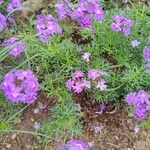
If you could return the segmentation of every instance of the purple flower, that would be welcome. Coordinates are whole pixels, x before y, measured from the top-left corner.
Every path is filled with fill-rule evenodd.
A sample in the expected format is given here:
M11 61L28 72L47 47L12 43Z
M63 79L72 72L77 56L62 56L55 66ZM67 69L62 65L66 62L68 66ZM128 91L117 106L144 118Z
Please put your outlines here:
M73 86L74 86L75 81L71 78L66 82L66 87L71 91Z
M91 26L92 24L90 16L87 16L87 15L83 17L79 20L80 24L83 28L87 28Z
M77 93L81 93L82 92L84 87L82 83L83 82L77 81L76 81L73 87L72 87L74 92Z
M39 37L42 42L48 42L48 40L52 38L54 35L59 34L63 31L62 30L61 27L60 27L55 19L52 15L38 15L37 18L36 29Z
M0 0L0 6L3 2L3 0Z
M101 103L99 106L100 112L103 112L106 108L106 104L105 103Z
M131 31L130 32L131 28L130 30L131 26L132 28L133 22L132 20L127 18L123 16L118 15L114 15L112 18L112 22L113 20L112 25L112 30L116 31L117 32L123 32L127 37L129 35Z
M19 8L23 6L21 2L21 0L11 0L9 4L7 6L7 11L10 12L15 9Z
M131 43L131 44L133 48L137 47L140 43L139 41L135 40L134 39Z
M83 79L82 82L82 86L84 87L91 88L91 84L90 81L89 81L85 79Z
M129 105L133 105L134 107L134 116L137 120L141 120L145 118L147 114L147 113L149 110L149 106L150 102L149 98L149 94L143 90L139 90L138 92L131 93L127 95L125 99L128 104Z
M9 18L8 16L8 21L11 23L15 23L15 19L11 16Z
M136 107L134 113L135 118L138 120L143 120L146 116L146 110L145 109L140 107Z
M10 50L9 54L14 57L16 58L20 56L22 52L26 49L26 45L20 42L20 43L15 44L16 41L19 40L17 37L12 37L10 38L9 38L3 41L1 45L6 47L9 46L10 46Z
M101 80L97 82L97 86L96 87L102 91L106 90L107 88L106 82L103 80Z
M4 76L4 80L3 81L0 85L0 89L3 90L4 93L6 98L12 102L15 103L21 102L26 103L31 103L35 101L37 97L37 93L39 89L39 84L37 79L34 75L32 71L28 70L18 70L16 71L12 71L8 73Z
M16 44L11 50L9 53L10 55L16 58L20 56L23 51L24 53L25 48L26 50L26 45L24 44Z
M94 18L98 20L103 20L104 18L104 12L100 6L96 5L94 9Z
M75 71L73 76L66 82L66 86L71 92L71 90L76 93L80 93L86 88L91 88L91 82L87 80L85 76L84 77L84 73L80 70L76 70L78 71ZM92 79L96 82L98 83L97 88L100 88L101 91L105 90L107 87L107 85L106 85L104 80L96 81L95 80L104 76L106 74L103 71L99 70L100 71L93 69L91 69L88 73L88 78Z
M88 146L81 140L69 140L67 143L62 146L56 149L59 150L88 150Z
M74 72L73 78L80 78L84 76L84 73L80 70L78 70Z
M104 13L100 5L98 0L91 1L87 1L81 0L80 1L77 7L73 13L72 14L71 18L80 22L80 25L84 28L90 27L91 26L94 19L101 20L105 19L104 18Z
M149 94L143 90L139 90L136 96L137 101L136 99L137 105L138 103L143 104L147 101L148 101L149 97Z
M145 71L150 74L150 63L147 63L144 68L145 68Z
M88 71L88 78L94 80L95 80L100 77L102 77L105 73L102 71L101 71L94 69L92 69Z
M136 96L136 92L132 93L129 93L125 98L126 102L130 105L131 104L136 104L135 100Z
M148 111L150 111L150 100L145 103L147 104L146 109Z
M69 150L88 150L88 148L86 144L81 140L71 140L67 142L67 143Z
M58 150L68 150L66 146L62 146L58 148L56 149Z
M91 85L89 81L83 78L84 77L84 73L80 70L76 70L78 71L75 71L73 77L69 79L66 83L66 87L71 91L72 90L77 93L81 93L82 92L84 88L91 88Z
M71 16L72 15L72 11L70 7L68 6L71 5L71 0L58 0L55 6L57 14L58 14L60 20L64 20L67 16Z
M20 39L16 37L13 37L9 38L5 40L0 44L3 46L9 46L13 43L19 40Z
M0 15L0 31L4 30L7 26L6 23L6 18L1 12Z
M91 54L87 52L83 54L82 58L87 62L89 62L89 59L91 55Z
M145 61L150 62L150 47L146 46L144 47L143 56Z

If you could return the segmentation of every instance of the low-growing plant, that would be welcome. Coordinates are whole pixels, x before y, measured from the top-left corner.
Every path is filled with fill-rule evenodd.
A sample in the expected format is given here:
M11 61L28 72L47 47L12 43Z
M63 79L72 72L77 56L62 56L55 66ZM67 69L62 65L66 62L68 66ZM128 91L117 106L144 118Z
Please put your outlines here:
M115 103L125 99L126 95L143 89L146 93L150 93L150 69L149 65L150 59L150 41L148 37L150 29L149 8L140 4L134 5L133 3L131 7L126 7L123 9L116 8L104 11L98 1L80 1L79 3L76 1L72 2L68 0L61 0L56 3L55 7L51 7L53 16L49 14L34 15L29 19L27 24L19 24L17 30L12 32L6 26L6 20L4 15L1 17L3 22L0 21L0 29L4 37L0 37L2 42L0 46L1 78L2 83L8 88L4 81L3 76L11 70L15 71L19 69L25 70L28 69L33 70L37 77L40 84L40 89L47 93L50 96L58 100L57 101L56 105L51 109L52 115L49 121L43 122L41 129L42 132L47 133L58 138L61 132L66 132L73 135L81 133L81 123L79 122L80 114L75 110L72 93L80 94L81 92L90 93L92 96L94 102L111 102ZM150 110L146 105L150 106L149 95L145 100L140 93L137 99L138 103L135 104L145 107L144 108L142 115L136 114L136 118L140 119L144 119ZM10 42L4 40L7 36L18 39ZM16 93L25 94L26 86L22 90ZM18 48L17 44L23 44L23 48ZM22 8L22 4L18 4L17 8ZM143 104L138 102L144 100ZM129 105L133 105L134 103L128 103ZM31 79L31 84L33 83ZM9 97L8 99L12 101Z
M71 100L66 101L68 102L63 103L59 103L54 106L51 110L52 115L49 119L49 120L44 121L40 130L48 135L49 135L58 140L60 140L62 137L60 136L63 136L63 141L65 142L66 141L68 137L74 137L74 135L81 135L82 133L82 122L79 122L80 119L82 115L77 109Z

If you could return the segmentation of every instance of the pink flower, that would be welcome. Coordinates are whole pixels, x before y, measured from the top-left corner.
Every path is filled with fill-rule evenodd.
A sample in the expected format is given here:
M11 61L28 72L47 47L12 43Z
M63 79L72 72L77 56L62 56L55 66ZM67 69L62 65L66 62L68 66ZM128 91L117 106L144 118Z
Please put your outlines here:
M82 92L84 87L82 83L77 81L73 87L73 91L77 93L81 93Z
M82 84L84 87L91 88L91 84L89 80L88 82L85 78L82 82Z
M107 86L105 83L107 83L103 80L102 80L98 81L98 82L96 87L100 89L102 91L106 90Z
M138 40L134 40L131 42L131 46L134 48L137 47L140 43Z
M66 83L66 86L70 91L74 85L75 82L73 82L75 81L70 78Z
M80 70L78 70L74 72L74 74L73 79L78 78L80 78L84 76L84 73Z
M94 126L94 130L95 134L99 134L98 133L102 132L102 131L104 128L104 126L102 125L98 126Z
M91 55L91 54L87 52L83 54L82 58L87 62L89 62L89 59Z
M89 78L93 80L97 80L96 79L105 75L105 72L104 72L100 70L101 71L94 69L92 69L88 71L88 78Z

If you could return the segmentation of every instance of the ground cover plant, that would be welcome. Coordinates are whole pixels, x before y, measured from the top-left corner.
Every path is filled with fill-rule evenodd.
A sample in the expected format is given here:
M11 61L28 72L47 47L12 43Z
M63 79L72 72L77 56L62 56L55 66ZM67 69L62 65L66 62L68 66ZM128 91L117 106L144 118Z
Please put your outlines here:
M98 119L100 115L106 117L115 113L118 109L120 114L123 114L121 110L128 112L126 117L135 119L139 124L149 129L150 125L149 121L150 103L150 11L148 5L139 2L135 4L130 1L122 8L117 7L106 9L105 1L93 0L56 0L50 1L46 12L40 11L35 12L22 1L18 0L4 1L0 0L0 85L0 133L3 134L15 132L35 136L40 141L48 142L57 141L60 146L46 149L71 150L85 150L90 149L94 144L85 142L81 137L83 132L93 129L95 133L99 133L104 126L96 125L88 120L96 114ZM28 123L29 131L18 125L20 121L25 124L29 121L29 117L31 117L32 125ZM34 121L33 117L39 116L38 121ZM22 115L25 119L22 122ZM121 120L118 116L118 122Z

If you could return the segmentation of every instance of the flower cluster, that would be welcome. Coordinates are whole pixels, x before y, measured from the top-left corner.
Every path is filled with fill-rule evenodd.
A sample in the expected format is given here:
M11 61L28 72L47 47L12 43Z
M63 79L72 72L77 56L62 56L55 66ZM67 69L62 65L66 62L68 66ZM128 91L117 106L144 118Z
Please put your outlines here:
M131 42L131 46L134 48L137 47L140 43L138 40L134 40Z
M61 27L60 27L55 19L52 15L37 15L37 18L36 29L38 33L38 35L40 39L42 42L46 42L56 34L60 34L62 31Z
M35 101L37 96L37 93L39 89L39 84L37 79L34 75L32 71L28 70L19 70L15 71L12 71L6 74L3 81L0 85L0 89L3 90L4 93L6 98L10 100L11 102L16 103L20 102L27 103L31 103Z
M137 120L141 120L145 118L148 112L149 110L150 112L150 103L149 94L147 93L143 90L139 90L138 92L131 93L126 96L125 99L128 104L129 105L133 105L134 107L134 116Z
M71 90L77 93L81 93L82 92L84 88L91 88L91 82L88 80L86 78L83 72L79 70L75 71L75 72L72 78L71 78L66 82L66 86L71 92ZM100 70L101 71L94 69L92 69L88 71L88 78L92 80L96 83L96 88L100 89L102 91L106 90L107 86L105 80L102 79L102 78L105 74L104 72Z
M98 0L91 0L87 1L81 0L80 1L77 7L73 13L72 16L73 14L72 18L76 18L74 19L79 21L81 26L87 28L85 27L89 27L93 24L92 23L93 18L97 20L103 20L104 18L104 11L103 11L101 6L100 5Z
M82 71L79 70L75 71L75 72L72 78L69 79L66 83L66 87L71 91L72 90L77 93L81 93L82 92L84 88L90 88L91 86L90 82L84 78L84 73Z
M82 56L83 59L87 62L91 61L90 60L91 53L85 52Z
M148 73L150 73L150 47L146 46L145 45L143 53L143 57L144 59L147 63L145 66L145 71Z
M146 46L144 48L143 55L144 59L146 62L150 62L150 47Z
M4 3L3 2L3 0L0 0L0 4Z
M114 15L112 18L113 23L112 24L112 30L119 32L123 32L127 37L131 32L131 28L133 24L133 20L132 20L120 15Z
M66 144L58 148L57 150L88 150L88 146L81 140L69 140Z
M104 12L101 7L98 0L88 0L90 1L80 0L80 1L77 7L74 9L71 8L72 5L71 0L59 0L55 6L59 17L61 20L66 18L68 16L74 20L78 21L83 28L91 27L93 19L99 20L103 20L104 18Z
M16 42L20 39L16 37L12 37L10 38L9 38L3 41L1 45L7 47L7 46L10 47L10 51L9 54L14 57L16 58L20 56L22 52L26 49L26 45L20 42L21 43L14 43Z
M103 76L107 74L106 73L100 70L92 69L88 71L88 78L91 79L96 82L96 88L100 89L100 91L102 91L106 90L107 86L105 80L102 79Z
M11 0L9 4L7 6L7 11L10 12L13 10L23 6L21 2L21 0Z
M7 25L6 24L6 18L1 12L0 14L0 31L1 31L5 29Z
M71 5L71 0L58 0L55 6L56 10L57 13L60 20L64 20L67 16L71 16L72 14L72 10L69 6Z

